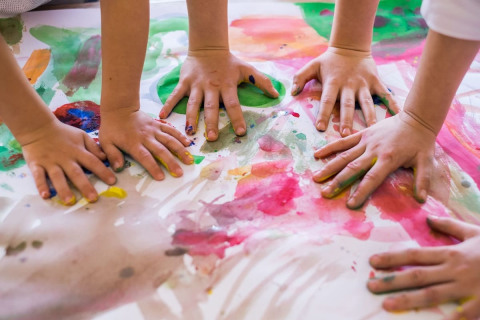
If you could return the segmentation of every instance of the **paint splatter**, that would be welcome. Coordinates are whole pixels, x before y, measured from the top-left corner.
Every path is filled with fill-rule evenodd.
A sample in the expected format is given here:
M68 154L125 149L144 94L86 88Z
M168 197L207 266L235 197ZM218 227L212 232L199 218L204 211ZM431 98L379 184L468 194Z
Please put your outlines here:
M123 189L122 188L113 186L114 187L109 187L108 189L104 191L99 194L101 196L112 198L125 199L127 196L127 192Z
M197 155L193 155L195 165L196 164L200 164L205 158L205 156Z
M119 273L119 277L124 279L131 278L135 273L135 271L133 267L126 267L122 269L121 269Z
M5 252L6 256L15 256L19 254L24 251L27 247L27 243L24 241L15 246L10 246L12 245L7 246L6 250Z
M0 124L0 171L7 171L15 169L25 165L26 163L23 156L21 147L19 143L17 142L8 128L5 124Z
M50 61L51 53L50 49L42 49L38 50L34 50L22 69L27 78L32 85L36 83L38 79L43 73L46 69Z
M23 34L24 25L22 20L20 16L9 18L4 19L0 19L0 33L3 37L8 45L14 45L18 44L22 40Z
M83 130L89 133L98 130L100 126L100 107L95 103L91 101L81 101L77 102L66 104L60 107L54 111L55 116L62 122L64 123Z

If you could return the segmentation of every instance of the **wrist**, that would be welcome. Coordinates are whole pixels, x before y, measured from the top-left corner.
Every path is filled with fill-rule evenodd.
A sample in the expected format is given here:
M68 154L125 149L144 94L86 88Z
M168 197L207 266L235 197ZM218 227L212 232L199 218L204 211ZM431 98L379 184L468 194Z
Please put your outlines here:
M327 52L328 52L344 56L364 58L367 58L372 57L371 52L370 50L363 50L359 49L336 46L332 44L330 44L327 50Z
M416 129L419 129L426 133L435 139L438 133L439 129L438 130L430 123L418 115L413 111L405 108L405 109L401 111L398 115L401 120L408 125Z
M16 130L11 132L15 138L22 147L24 147L46 137L50 132L54 131L57 126L61 122L59 122L52 113L52 117L48 117L46 120L38 121L39 125L35 126L24 126L29 129Z
M200 57L218 55L228 55L230 54L230 50L228 45L225 46L221 45L219 46L206 46L189 48L188 52L188 56L195 57Z

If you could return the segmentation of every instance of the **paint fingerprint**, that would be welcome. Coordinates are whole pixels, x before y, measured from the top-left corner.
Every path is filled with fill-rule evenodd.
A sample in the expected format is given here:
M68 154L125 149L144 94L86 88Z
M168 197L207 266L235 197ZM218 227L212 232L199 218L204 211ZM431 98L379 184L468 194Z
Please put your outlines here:
M67 96L71 96L81 87L87 89L97 75L101 59L101 38L98 34L88 39L80 50L74 65L70 71L65 77L62 83L69 89L65 92Z
M238 87L237 93L241 105L245 106L261 108L267 108L279 104L284 98L286 91L285 86L279 81L268 75L275 89L279 92L279 98L273 99L267 96L259 89L250 83L241 83ZM162 77L157 84L157 93L162 103L165 103L168 98L178 84L180 76L181 65L179 65ZM186 114L188 98L185 97L176 105L173 111L180 114Z
M54 111L55 116L62 122L64 123L83 130L89 133L98 130L100 126L100 107L95 103L91 101L81 101L67 104L60 107Z

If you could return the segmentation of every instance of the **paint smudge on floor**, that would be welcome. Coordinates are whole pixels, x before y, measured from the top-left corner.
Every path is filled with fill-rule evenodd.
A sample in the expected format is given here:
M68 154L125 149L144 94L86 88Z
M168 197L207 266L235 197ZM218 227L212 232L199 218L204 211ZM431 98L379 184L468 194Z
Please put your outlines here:
M83 130L88 133L98 130L100 126L100 107L95 103L91 101L80 101L72 103L66 104L60 107L54 111L55 116L62 122L64 123Z
M24 166L26 163L23 156L21 147L8 128L5 124L0 124L0 171L7 171L15 169Z
M110 187L106 190L100 193L99 195L105 197L112 198L125 199L127 196L127 192L123 189L119 187L111 186L113 187Z

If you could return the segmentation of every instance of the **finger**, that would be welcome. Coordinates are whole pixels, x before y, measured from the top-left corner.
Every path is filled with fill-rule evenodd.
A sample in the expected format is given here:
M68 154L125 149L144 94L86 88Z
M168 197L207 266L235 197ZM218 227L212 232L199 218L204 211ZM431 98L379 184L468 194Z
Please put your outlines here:
M79 162L82 167L90 171L94 174L104 182L110 185L115 184L116 180L117 180L113 172L106 167L100 160L91 154L85 153L79 158ZM73 180L69 174L70 179ZM82 192L82 194L86 194ZM123 160L123 154L122 157ZM80 192L81 191L79 187Z
M277 98L279 95L278 91L274 87L270 79L264 74L253 67L243 70L244 80L250 82L261 90L266 94L272 98ZM236 95L236 89L235 92Z
M291 93L294 96L300 93L303 89L306 83L311 80L316 79L318 74L320 74L320 63L316 60L312 60L305 65L294 75Z
M376 157L372 158L371 157L367 159L373 167L365 173L365 171L361 181L354 193L351 195L347 201L347 207L351 209L359 208L364 203L371 193L379 187L387 177L390 173L397 169L395 165L390 162L381 160L377 161Z
M423 287L451 281L452 279L449 272L446 272L444 267L440 266L431 266L427 267L418 267L407 269L403 271L390 273L378 278L373 278L369 280L367 286L370 291L374 293L379 293L388 292L406 289L411 289Z
M455 291L459 289L452 283L446 283L427 287L425 288L399 294L384 300L383 307L388 311L400 311L418 308L430 307L457 299L460 295Z
M328 198L332 198L338 195L345 189L364 176L371 166L372 161L369 156L362 156L348 163L344 169L333 179L331 183L324 188L321 193L323 197Z
M353 147L359 143L361 139L361 133L360 132L345 138L340 139L330 143L319 149L315 151L314 156L317 159L325 158L332 154L343 151L349 149Z
M152 177L154 179L158 181L163 180L165 176L162 170L155 159L150 150L147 146L140 145L137 149L130 153L130 155L146 169Z
M437 265L444 262L444 248L440 247L426 247L422 248L411 248L399 251L376 254L370 257L369 262L372 267L376 269L388 269L405 266Z
M344 87L341 92L340 109L340 134L344 137L351 135L353 126L353 120L355 109L355 95L353 89L347 88L349 87Z
M218 136L218 130L219 108L219 94L217 91L207 90L205 93L204 111L205 123L206 128L205 135L207 141L213 141L217 140Z
M457 307L455 311L450 315L445 318L444 320L478 320L480 316L480 302L477 296L473 298L470 298L468 301L461 305Z
M86 149L94 155L99 159L103 161L107 158L105 153L102 150L98 144L85 133L84 136L84 141Z
M433 230L441 232L445 234L450 235L462 241L471 238L480 234L480 227L464 222L452 218L442 217L438 217L431 215L427 216L427 221L429 225Z
M41 167L36 165L29 165L33 177L38 191L40 195L43 199L47 199L50 198L50 189L47 182L45 170Z
M190 153L179 141L170 135L163 133L156 133L154 138L163 145L173 154L179 158L183 163L188 164L193 164L194 160L193 156Z
M111 167L116 172L121 172L124 168L124 163L125 161L123 153L116 147L112 144L109 144L102 146L106 154Z
M398 105L391 92L384 84L379 81L377 81L373 88L373 92L378 95L387 108L390 114L393 115L397 114L400 110L400 108Z
M96 202L98 199L98 194L95 189L91 184L82 169L78 164L74 163L63 168L65 173L70 180L77 188L80 192L86 199L89 202Z
M313 178L314 182L321 182L326 180L344 168L350 163L359 157L364 153L365 148L362 146L357 146L337 155L334 159L330 160L322 169L314 173Z
M324 86L322 90L322 94L320 103L319 110L316 121L316 125L317 130L321 131L325 131L327 129L329 120L333 109L336 102L339 90L338 86L331 85L327 83Z
M375 112L373 100L371 96L369 88L363 87L359 89L358 94L358 100L362 110L367 126L370 126L376 123L376 114Z
M173 137L179 141L186 147L190 146L192 144L192 140L191 140L184 135L174 127L167 124L160 123L160 127L159 125L160 131L161 131Z
M65 205L70 206L76 204L76 199L69 187L67 180L63 171L60 167L54 165L54 167L47 169L48 175L53 185L56 190L61 202Z
M197 129L200 109L203 99L202 91L197 89L192 89L188 100L186 114L186 118L185 131L188 135L192 135L196 133Z
M420 203L424 203L426 201L428 193L431 177L431 172L433 164L431 159L426 158L428 157L423 157L419 159L416 169L414 167L414 196L416 200Z
M224 89L221 93L223 102L226 108L226 110L232 124L234 131L238 136L242 136L246 134L246 123L244 119L242 111L239 100L238 101L237 91L236 87L234 88L228 88Z
M181 99L187 95L187 89L183 84L179 83L172 92L166 101L160 112L159 116L162 120L163 119L167 118L171 112Z
M177 162L174 156L165 146L157 141L147 141L146 145L145 145L155 158L158 161L162 164L173 177L179 177L183 175L183 171ZM184 147L177 141L177 144L182 148ZM171 142L176 141L173 139L168 140ZM172 147L172 149L176 147Z

